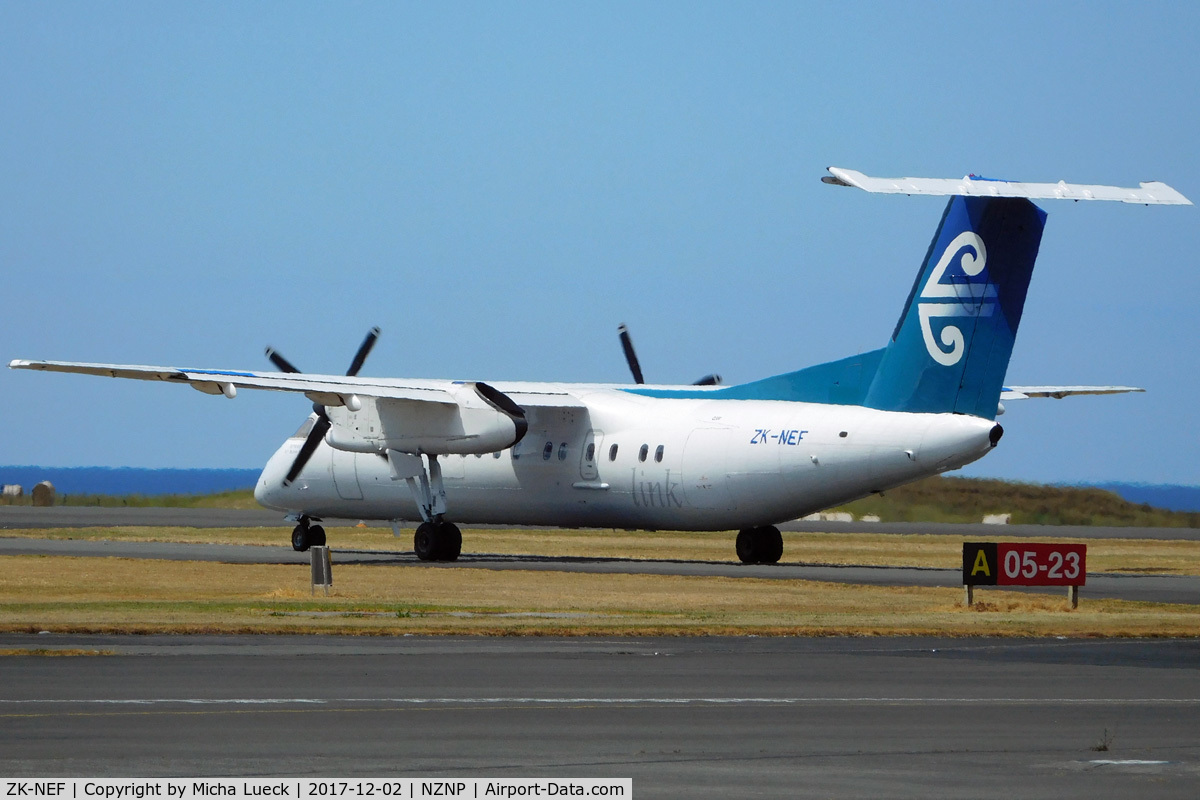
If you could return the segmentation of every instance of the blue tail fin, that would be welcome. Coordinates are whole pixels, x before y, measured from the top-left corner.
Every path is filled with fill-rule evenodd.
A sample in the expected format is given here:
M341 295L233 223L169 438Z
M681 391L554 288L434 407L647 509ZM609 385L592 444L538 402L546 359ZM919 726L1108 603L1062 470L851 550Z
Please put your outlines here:
M922 412L952 412L994 418L1046 218L1042 210L1026 199L952 196L889 345L885 348L862 404L884 410Z
M709 398L782 400L864 406L889 411L958 413L994 419L1047 214L1025 198L954 196L949 202L889 344L881 349L757 381L712 391L644 389L628 390L639 394L666 397L701 396Z

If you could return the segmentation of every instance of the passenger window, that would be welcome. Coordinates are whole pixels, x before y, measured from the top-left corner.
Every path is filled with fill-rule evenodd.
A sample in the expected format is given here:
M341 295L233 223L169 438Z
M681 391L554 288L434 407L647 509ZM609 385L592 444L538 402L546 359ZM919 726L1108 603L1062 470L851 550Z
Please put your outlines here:
M649 449L647 444L643 444L640 448L638 458L639 462L645 462L647 458Z
M660 445L656 448L655 455L655 462L658 463L662 462L664 455L664 446Z
M549 460L553 452L553 442L546 442L543 451L543 460Z
M617 456L618 450L618 445L614 443L611 446L609 452L609 458L610 462L615 461Z
M558 460L563 461L566 459L568 451L568 446L565 442L560 445L558 453Z
M587 445L585 452L585 460L588 462L593 462L595 455L595 443L593 442Z

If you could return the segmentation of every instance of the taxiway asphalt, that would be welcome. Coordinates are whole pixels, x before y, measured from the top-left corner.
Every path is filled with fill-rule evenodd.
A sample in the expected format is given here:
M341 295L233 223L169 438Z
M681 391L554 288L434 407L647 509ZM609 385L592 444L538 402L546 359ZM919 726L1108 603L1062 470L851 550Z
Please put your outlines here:
M1200 767L1200 641L1166 641L743 638L599 639L248 636L232 637L7 635L0 635L0 649L97 650L113 655L89 657L0 656L0 775L21 776L571 777L632 778L635 798L846 797L994 798L1195 797Z

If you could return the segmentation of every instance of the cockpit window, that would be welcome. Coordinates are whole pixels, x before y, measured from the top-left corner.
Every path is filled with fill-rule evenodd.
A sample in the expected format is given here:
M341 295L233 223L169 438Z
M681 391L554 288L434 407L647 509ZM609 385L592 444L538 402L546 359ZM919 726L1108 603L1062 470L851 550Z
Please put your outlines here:
M296 439L306 439L312 429L316 419L315 415L308 417L305 421L291 438Z

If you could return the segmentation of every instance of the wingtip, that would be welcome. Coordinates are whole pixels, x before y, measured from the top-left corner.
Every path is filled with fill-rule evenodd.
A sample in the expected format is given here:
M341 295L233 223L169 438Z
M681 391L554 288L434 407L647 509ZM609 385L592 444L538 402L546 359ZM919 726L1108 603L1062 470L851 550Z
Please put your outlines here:
M847 187L852 187L855 185L846 178L847 170L833 166L828 166L827 170L830 174L822 177L821 181L826 184Z

